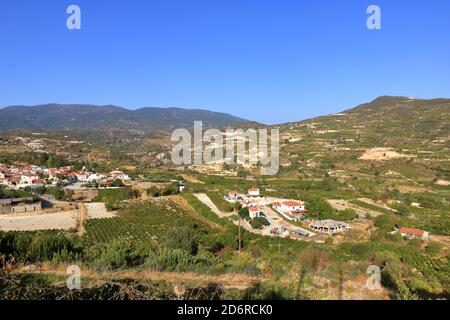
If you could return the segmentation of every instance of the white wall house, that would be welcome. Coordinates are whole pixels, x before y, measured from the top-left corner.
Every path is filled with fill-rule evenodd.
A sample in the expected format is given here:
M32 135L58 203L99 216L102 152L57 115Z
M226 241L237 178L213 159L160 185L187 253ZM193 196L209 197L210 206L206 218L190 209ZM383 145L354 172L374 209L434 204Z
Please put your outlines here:
M37 180L39 177L36 175L21 175L20 182L21 185L33 184L33 180Z
M105 176L101 174L96 173L93 173L89 174L86 180L89 182L98 181L104 178L105 178Z
M256 207L250 207L249 210L249 215L251 219L252 219L263 216L265 217L264 213L259 209Z
M252 188L248 190L249 197L250 196L260 196L260 190L257 188Z
M402 236L403 237L410 239L417 238L421 239L425 241L428 240L429 234L429 232L422 230L412 228L402 227L399 230L399 232Z
M226 199L230 201L235 201L239 200L239 195L238 193L234 191L230 191L227 196Z
M131 181L131 178L123 172L118 170L117 170L110 172L109 176L110 175L113 179L119 179L123 181L123 182L127 182Z
M273 208L282 215L289 220L300 220L307 211L305 205L305 203L297 201L292 200L288 200L280 203L275 203L273 204Z

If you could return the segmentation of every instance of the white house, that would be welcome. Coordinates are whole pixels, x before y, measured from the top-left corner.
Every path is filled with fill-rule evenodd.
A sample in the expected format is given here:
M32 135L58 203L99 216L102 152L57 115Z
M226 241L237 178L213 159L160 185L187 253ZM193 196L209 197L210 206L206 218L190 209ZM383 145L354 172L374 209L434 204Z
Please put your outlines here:
M292 200L288 200L280 203L275 203L273 204L273 208L282 215L289 220L299 220L307 211L306 206L305 208L305 203L297 201Z
M78 181L82 182L86 182L89 176L89 174L83 171L78 171L74 174L76 175Z
M401 227L399 231L400 234L404 237L409 239L418 238L426 241L427 240L428 240L429 233L426 231L412 228L402 227Z
M258 208L256 207L249 207L249 215L251 219L257 218L260 217L265 217L264 213Z
M131 178L123 172L118 170L116 170L111 172L110 172L109 176L113 178L114 179L119 179L123 181L123 182L127 182L131 181Z
M87 178L86 181L91 182L95 181L99 181L103 179L104 177L105 179L105 176L101 174L97 173L90 173Z
M238 193L234 191L231 191L228 193L227 200L232 201L238 201L239 199L239 195Z
M260 191L259 189L254 187L255 188L252 188L248 190L248 194L249 196L253 196L257 197L260 196Z
M22 174L20 177L20 184L23 185L29 185L33 184L33 181L38 179L40 178L36 175L28 175Z

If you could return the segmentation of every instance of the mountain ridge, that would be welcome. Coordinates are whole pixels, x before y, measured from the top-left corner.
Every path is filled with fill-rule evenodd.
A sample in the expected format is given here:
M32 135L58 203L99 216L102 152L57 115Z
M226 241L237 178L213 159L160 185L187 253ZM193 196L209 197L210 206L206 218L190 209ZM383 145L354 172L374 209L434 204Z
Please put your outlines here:
M114 128L119 129L137 129L149 132L176 126L191 127L194 120L202 120L205 126L218 126L235 125L249 121L226 113L216 112L200 109L166 108L146 107L133 110L118 106L112 105L70 104L59 104L53 103L33 106L15 105L0 109L0 131L17 130L41 130Z

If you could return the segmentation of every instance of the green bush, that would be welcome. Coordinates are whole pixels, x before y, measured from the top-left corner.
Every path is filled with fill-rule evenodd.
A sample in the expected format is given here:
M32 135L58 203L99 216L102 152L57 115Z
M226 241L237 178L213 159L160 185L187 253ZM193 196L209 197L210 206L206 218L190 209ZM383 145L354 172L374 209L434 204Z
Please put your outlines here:
M89 247L86 253L87 260L92 266L98 270L107 270L122 269L139 264L143 258L135 244L130 240L123 238L117 238L106 244L97 244Z
M97 195L93 200L95 202L108 202L121 201L125 200L138 198L140 196L139 191L131 189L132 188L126 187L128 188L114 189L102 189L98 190L98 194Z
M30 262L48 261L61 262L76 260L80 257L82 251L75 239L50 231L45 231L43 232L0 232L0 254L8 254L13 255L16 261L25 263Z
M186 227L175 228L168 232L166 246L171 249L180 249L185 251L193 255L197 254L198 250L198 241L197 228L194 226L184 226Z
M266 218L262 217L257 217L253 219L252 219L250 223L251 227L258 230L263 228L263 226L267 226L271 224L269 222Z
M192 269L195 263L194 257L190 255L187 251L179 249L171 249L165 248L152 254L147 258L143 266L152 270L158 271L183 272L188 271Z

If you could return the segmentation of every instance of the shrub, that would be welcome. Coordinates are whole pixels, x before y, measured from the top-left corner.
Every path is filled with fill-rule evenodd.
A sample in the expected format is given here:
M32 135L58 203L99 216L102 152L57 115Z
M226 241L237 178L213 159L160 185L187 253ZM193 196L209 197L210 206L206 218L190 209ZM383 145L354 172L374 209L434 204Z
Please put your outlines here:
M169 232L167 236L168 240L167 241L166 246L171 249L180 249L194 255L197 254L198 249L197 228L194 226L187 226L173 229Z
M194 265L194 258L187 251L179 249L171 249L165 248L161 250L150 255L146 260L144 266L152 270L161 271L175 271L182 272L190 270Z
M109 202L120 201L137 198L140 196L139 191L131 189L132 188L122 188L120 189L102 189L98 191L98 195L92 200L95 202Z
M251 220L250 224L254 229L258 229L258 230L263 228L263 226L267 226L271 224L269 222L266 218L262 217L258 217Z
M127 268L137 264L142 257L139 253L135 245L130 241L124 238L118 238L106 244L97 244L88 248L86 256L89 262L98 270L110 270Z

